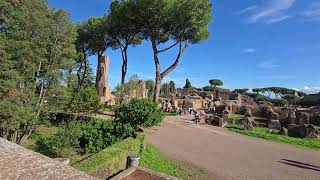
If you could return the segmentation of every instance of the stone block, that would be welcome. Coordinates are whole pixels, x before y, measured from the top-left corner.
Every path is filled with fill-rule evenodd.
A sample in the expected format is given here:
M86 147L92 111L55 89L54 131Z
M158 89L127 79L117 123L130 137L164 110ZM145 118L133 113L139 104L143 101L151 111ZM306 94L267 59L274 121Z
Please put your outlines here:
M279 121L280 120L271 120L268 125L268 128L271 129L275 129L280 130L281 129L281 125Z

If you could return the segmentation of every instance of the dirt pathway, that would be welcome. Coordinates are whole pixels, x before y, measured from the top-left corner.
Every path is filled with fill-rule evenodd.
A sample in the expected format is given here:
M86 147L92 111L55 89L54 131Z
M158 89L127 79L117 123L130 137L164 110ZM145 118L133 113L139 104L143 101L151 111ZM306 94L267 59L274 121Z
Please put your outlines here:
M230 179L245 180L249 179L258 180L311 180L320 180L320 151L304 149L285 144L265 140L241 135L230 132L226 129L212 126L196 126L190 121L191 117L167 117L165 121L158 127L147 130L147 141L153 144L164 153L179 160L186 161L205 169L211 173L217 175L211 179Z

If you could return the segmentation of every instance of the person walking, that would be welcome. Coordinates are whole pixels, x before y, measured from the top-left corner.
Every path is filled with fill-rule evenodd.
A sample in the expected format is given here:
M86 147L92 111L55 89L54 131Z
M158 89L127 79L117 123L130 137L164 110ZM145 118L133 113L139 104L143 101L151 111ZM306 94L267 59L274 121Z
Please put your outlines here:
M199 115L197 111L194 112L195 117L194 122L195 120L195 125L198 125L199 117Z

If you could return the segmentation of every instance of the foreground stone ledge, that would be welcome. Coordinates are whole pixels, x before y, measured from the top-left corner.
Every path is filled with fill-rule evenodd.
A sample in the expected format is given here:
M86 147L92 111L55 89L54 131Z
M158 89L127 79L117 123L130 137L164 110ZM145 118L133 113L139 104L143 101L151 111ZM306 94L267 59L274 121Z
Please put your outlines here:
M0 137L0 179L7 179L11 180L20 179L28 180L47 179L51 180L56 179L80 180L89 179L93 180L97 179L83 172L77 170L72 167L38 153L29 150L18 145L8 141Z
M163 173L156 172L149 169L138 166L136 167L132 167L126 170L125 170L109 180L119 180L128 179L132 179L134 178L129 178L135 171L139 171L143 172L148 175L142 179L157 180L179 180L178 178L171 176L167 175Z

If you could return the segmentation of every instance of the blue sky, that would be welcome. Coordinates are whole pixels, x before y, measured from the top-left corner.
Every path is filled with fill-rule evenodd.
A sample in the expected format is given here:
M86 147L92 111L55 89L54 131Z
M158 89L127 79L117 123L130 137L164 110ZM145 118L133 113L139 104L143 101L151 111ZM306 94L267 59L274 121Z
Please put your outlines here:
M320 0L212 0L214 7L213 16L215 21L209 26L211 35L209 39L198 44L191 45L186 51L177 69L167 77L164 81L174 80L179 86L183 86L186 78L190 79L193 85L200 87L208 85L208 80L215 78L223 80L226 88L250 88L272 86L280 86L302 90L309 93L320 92ZM94 16L100 16L107 12L110 0L49 0L49 6L57 8L62 8L69 12L74 22L82 21ZM133 74L138 74L141 79L154 79L154 69L152 49L149 42L145 42L141 45L129 49L128 77ZM104 53L110 57L109 81L112 88L119 83L121 78L121 57L119 51L110 49ZM176 49L172 49L161 56L162 70L171 64L176 54ZM92 56L90 60L92 66L96 68L96 57Z

